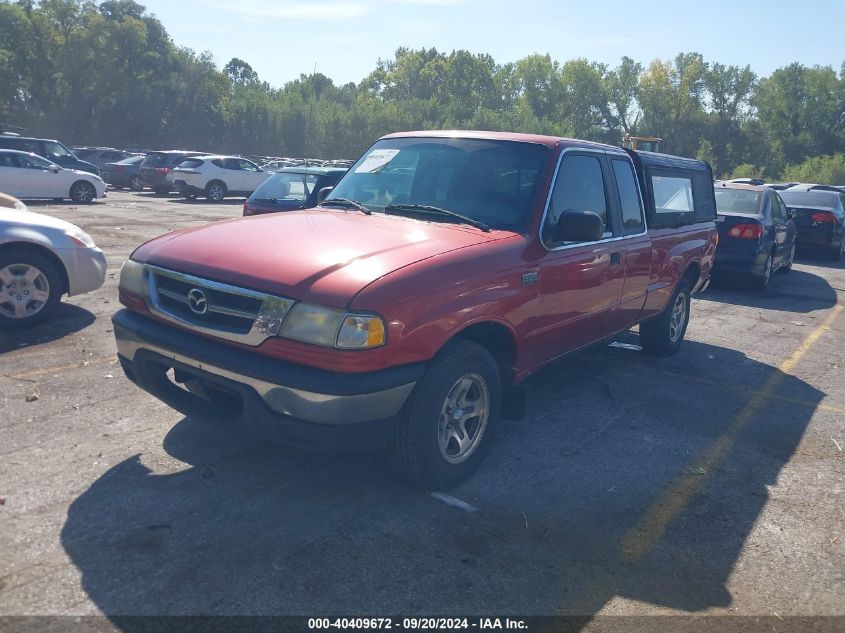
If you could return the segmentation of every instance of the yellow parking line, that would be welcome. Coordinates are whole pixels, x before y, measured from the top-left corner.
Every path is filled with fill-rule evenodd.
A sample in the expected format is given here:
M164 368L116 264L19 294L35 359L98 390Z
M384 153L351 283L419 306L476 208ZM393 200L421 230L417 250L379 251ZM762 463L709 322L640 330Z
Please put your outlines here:
M67 370L110 363L117 360L116 356L109 356L107 357L100 357L87 361L35 370L13 374L8 374L0 377L0 380L4 379L11 380L28 380L49 374L62 372Z
M684 472L689 473L710 472L724 460L735 443L738 434L772 396L775 390L823 334L827 332L845 306L837 305L828 316L778 368L760 388L755 391L751 399L732 421L726 431ZM627 532L622 542L622 555L625 560L636 563L660 540L671 521L681 513L706 482L706 478L688 474L679 477L656 502L651 505L636 525Z

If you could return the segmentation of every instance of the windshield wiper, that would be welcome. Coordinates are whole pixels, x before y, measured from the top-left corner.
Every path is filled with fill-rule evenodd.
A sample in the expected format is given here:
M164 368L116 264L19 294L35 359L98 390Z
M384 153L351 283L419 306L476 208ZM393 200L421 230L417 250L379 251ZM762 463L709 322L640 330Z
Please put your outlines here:
M419 211L425 213L429 213L443 215L460 220L461 222L472 226L486 232L490 232L490 228L487 224L452 211L431 205L408 203L389 204L385 208L385 212L398 211Z
M368 207L357 201L345 198L332 198L324 200L319 204L322 206L335 206L347 208L353 208L361 211L367 215L371 215L372 211Z

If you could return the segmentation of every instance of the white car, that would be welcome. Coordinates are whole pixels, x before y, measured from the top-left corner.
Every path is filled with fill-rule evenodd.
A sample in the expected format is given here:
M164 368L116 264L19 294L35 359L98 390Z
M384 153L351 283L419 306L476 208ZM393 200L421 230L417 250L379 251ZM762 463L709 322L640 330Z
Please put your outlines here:
M201 195L207 196L208 200L218 202L228 195L246 197L250 195L274 173L264 170L249 160L237 157L214 155L189 157L172 171L174 187L183 196L191 199Z
M0 191L17 198L30 199L49 199L62 200L68 198L77 203L91 203L94 199L106 197L106 185L99 176L86 172L64 168L36 154L13 150L1 149L0 154Z
M0 205L0 329L28 326L46 319L57 307L63 294L75 295L96 290L103 285L107 268L106 258L89 235L80 228L63 220L28 211L24 205L18 202L15 209Z

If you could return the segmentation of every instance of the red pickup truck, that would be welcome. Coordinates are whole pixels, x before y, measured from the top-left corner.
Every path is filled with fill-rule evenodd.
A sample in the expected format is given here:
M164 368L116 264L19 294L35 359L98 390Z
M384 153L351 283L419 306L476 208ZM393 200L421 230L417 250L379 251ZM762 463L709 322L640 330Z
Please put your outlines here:
M638 325L644 351L661 356L674 354L682 343L690 312L690 295L708 282L718 238L712 173L707 163L576 140L524 134L440 131L386 135L368 149L316 209L236 219L169 233L140 246L122 268L119 293L124 308L113 317L120 362L130 380L186 415L221 416L263 435L305 446L338 445L350 449L384 446L398 473L417 484L434 488L452 487L470 475L487 453L500 418L519 416L519 384L535 370L569 353Z

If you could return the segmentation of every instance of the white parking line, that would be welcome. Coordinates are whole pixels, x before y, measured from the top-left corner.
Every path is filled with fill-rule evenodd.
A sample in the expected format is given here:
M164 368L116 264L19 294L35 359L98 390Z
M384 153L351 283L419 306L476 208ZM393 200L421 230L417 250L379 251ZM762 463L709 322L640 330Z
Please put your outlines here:
M459 508L468 512L474 512L478 511L478 508L470 504L445 493L437 492L431 492L430 495L434 498L448 505Z

